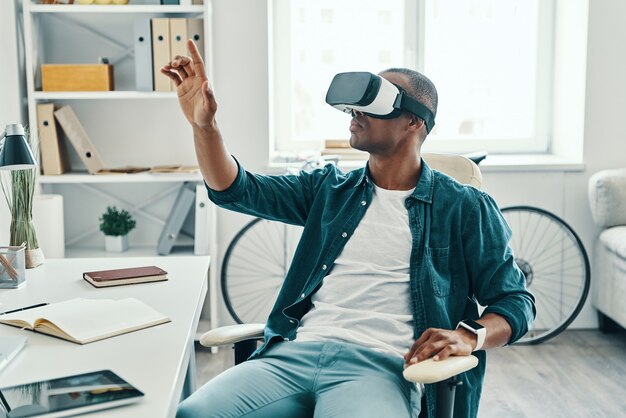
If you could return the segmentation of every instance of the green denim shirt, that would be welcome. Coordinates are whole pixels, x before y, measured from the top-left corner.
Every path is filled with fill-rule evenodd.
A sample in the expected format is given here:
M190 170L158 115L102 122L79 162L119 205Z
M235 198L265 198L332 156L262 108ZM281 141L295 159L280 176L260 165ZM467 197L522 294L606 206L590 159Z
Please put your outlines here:
M492 312L503 316L512 328L511 343L522 337L529 329L535 316L534 297L526 290L524 276L516 264L509 243L511 231L492 198L474 187L462 185L443 173L433 170L422 160L422 171L415 189L405 201L412 235L412 246L410 260L410 289L415 340L429 327L454 329L461 319L478 319L478 304L486 307L484 313ZM320 286L365 213L372 199L373 187L367 167L344 173L332 164L305 174L272 176L255 174L245 171L240 164L237 178L228 189L218 192L207 187L210 199L222 208L305 227L282 287L266 324L264 343L251 357L259 356L271 344L296 337L296 330L302 317L311 308L311 296ZM478 350L479 366L459 376L463 384L457 388L454 417L476 417L485 369L486 352ZM436 398L434 385L426 385L422 415L434 417Z

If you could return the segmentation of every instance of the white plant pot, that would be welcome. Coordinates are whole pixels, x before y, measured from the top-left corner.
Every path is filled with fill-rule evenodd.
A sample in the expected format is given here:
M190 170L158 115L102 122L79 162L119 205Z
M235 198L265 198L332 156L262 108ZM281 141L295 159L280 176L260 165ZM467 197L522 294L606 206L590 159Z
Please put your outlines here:
M128 248L128 235L120 236L111 236L105 235L105 247L106 251L113 252L125 252Z

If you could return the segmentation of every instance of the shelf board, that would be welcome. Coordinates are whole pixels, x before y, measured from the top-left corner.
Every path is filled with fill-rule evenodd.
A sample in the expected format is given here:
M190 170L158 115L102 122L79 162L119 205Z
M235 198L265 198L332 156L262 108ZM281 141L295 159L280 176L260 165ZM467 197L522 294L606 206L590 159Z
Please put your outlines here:
M93 175L86 173L70 173L59 175L42 175L38 177L39 184L60 184L83 183L155 183L178 182L183 182L187 181L194 182L199 182L203 180L200 173L145 173L126 174L115 174Z
M177 92L151 92L129 91L112 91L90 92L48 92L36 91L34 95L35 100L82 100L95 99L99 100L104 99L113 99L117 100L122 99L168 99L177 98Z
M104 249L104 245L101 247L66 247L65 252L65 258L89 258L130 257L150 257L159 256L155 246L133 246L131 245L127 251L121 253L117 252L109 252ZM176 256L185 255L194 255L194 250L193 245L175 246L172 249L170 255Z
M203 13L203 5L192 5L188 6L172 5L92 5L81 5L77 4L67 5L52 5L32 4L29 9L31 13L122 13L156 14L161 13L178 13L182 14L189 13Z

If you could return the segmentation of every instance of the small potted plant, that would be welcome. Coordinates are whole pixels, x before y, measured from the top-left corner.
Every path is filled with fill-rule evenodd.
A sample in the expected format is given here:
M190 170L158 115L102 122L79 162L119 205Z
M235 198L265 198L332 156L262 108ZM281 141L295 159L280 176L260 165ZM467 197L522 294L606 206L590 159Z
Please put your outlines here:
M113 252L125 252L128 248L128 233L136 226L136 222L126 210L119 210L115 207L108 206L105 212L99 217L100 225L100 230L105 234L105 250Z

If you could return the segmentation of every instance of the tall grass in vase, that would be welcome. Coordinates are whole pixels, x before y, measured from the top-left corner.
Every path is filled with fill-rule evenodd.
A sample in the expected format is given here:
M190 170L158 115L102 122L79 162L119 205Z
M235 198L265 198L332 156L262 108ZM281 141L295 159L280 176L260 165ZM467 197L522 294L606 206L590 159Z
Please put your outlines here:
M11 214L10 235L10 246L20 246L25 243L25 264L26 268L33 268L41 265L44 261L44 257L43 252L39 246L32 218L33 201L36 184L36 179L38 167L28 168L30 169L13 170L5 177L10 177L10 181L6 181L4 174L0 179L0 184ZM38 156L38 147L36 141L32 141L28 132L25 133L27 141L33 152L33 155Z

